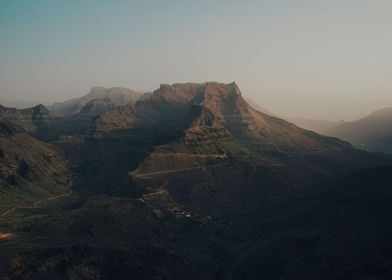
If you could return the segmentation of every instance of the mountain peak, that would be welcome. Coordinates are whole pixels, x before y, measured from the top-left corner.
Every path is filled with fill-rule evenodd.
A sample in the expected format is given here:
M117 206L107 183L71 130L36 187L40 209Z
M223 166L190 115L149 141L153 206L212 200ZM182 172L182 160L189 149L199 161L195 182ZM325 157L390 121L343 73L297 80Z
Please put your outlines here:
M101 91L105 91L108 89L105 87L95 86L97 87L92 87L90 91L90 93L101 92Z

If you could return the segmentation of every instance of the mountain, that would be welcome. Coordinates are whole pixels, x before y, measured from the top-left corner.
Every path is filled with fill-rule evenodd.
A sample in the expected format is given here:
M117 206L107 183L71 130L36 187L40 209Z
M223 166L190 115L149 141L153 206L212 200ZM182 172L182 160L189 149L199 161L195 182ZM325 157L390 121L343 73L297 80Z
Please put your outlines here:
M260 106L259 104L248 98L246 98L247 103L258 111L266 114L272 116L280 118L292 123L299 127L316 132L323 135L329 135L329 133L344 121L336 122L338 121L333 121L313 119L307 118L297 117L281 116L274 114L268 110Z
M9 108L4 106L0 105L0 117L5 118L14 124L23 128L30 134L44 141L53 140L57 134L55 122L55 118L51 115L47 108L41 104L40 104L33 107L24 109Z
M68 183L67 162L63 154L59 149L35 139L25 132L22 128L15 125L3 118L0 118L0 192L1 200L0 209L2 213L6 210L18 204L35 202L53 195L67 191L68 187Z
M28 133L37 138L44 141L56 141L60 136L71 135L76 135L81 133L91 122L94 118L103 113L114 109L119 106L135 102L142 94L123 88L112 88L108 89L96 87L92 89L90 93L85 96L61 103L57 103L51 106L49 110L41 104L30 108L22 109L10 108L0 105L0 116L4 117L13 123L24 128Z
M363 118L353 121L344 121L336 122L298 118L284 118L303 128L315 131L321 134L339 138L349 142L355 146L356 148L366 150L372 152L379 152L391 154L392 152L392 108L386 108L374 112Z
M0 100L0 104L4 105L4 106L13 108L22 109L33 107L40 102L28 100L18 100L14 101L4 100Z
M386 108L374 112L368 116L355 121L342 123L335 128L325 132L329 135L335 136L350 142L356 147L362 149L374 152L382 152L392 154L392 108Z
M96 87L91 89L90 93L80 98L76 98L62 103L55 103L50 107L50 111L57 116L57 122L56 124L58 132L58 137L62 135L70 135L74 136L82 133L91 123L93 119L104 112L113 110L117 107L135 103L142 95L142 93L136 92L129 89L116 87L107 89L100 87Z
M337 178L361 168L380 165L389 161L380 156L356 150L349 143L333 138L325 137L298 127L281 119L256 111L242 98L240 90L235 83L225 84L211 82L202 84L185 84L163 85L149 97L134 104L129 104L102 114L87 129L82 142L77 139L76 148L69 142L64 143L62 147L71 153L73 159L77 158L80 172L80 184L87 192L145 197L153 204L192 209L203 213L255 207L266 201L282 198L323 182Z
M96 115L87 127L75 135L62 137L54 142L64 153L68 160L68 170L72 171L72 195L55 194L54 198L32 208L21 205L5 219L0 219L0 276L6 279L127 279L131 277L138 279L389 279L391 272L390 236L392 230L388 222L391 214L390 159L384 155L357 150L348 143L338 139L319 135L278 118L256 111L243 98L237 84L208 83L164 85L136 103L131 102ZM95 110L108 102L100 100L87 107ZM21 131L31 144L37 141ZM38 153L40 149L34 148L22 153ZM20 174L26 174L25 164L21 165ZM15 137L7 136L4 141L15 141ZM359 171L361 168L387 166ZM26 161L28 166L42 166ZM42 180L49 176L36 176ZM34 154L36 160L43 156Z
M114 105L117 106L124 105L130 102L135 102L138 98L142 96L142 93L130 90L131 89L117 87L109 88L109 89L102 87L94 87L88 94L84 96L79 98L75 98L64 102L59 103L55 103L49 107L49 110L54 113L60 115L71 115L75 114L80 113L82 109L86 106L86 104L95 99L109 98Z

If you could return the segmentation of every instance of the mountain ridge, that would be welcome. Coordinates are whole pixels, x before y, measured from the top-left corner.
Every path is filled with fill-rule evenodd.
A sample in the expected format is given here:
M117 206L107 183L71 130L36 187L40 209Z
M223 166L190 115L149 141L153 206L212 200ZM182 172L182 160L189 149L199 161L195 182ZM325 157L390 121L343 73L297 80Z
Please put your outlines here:
M21 203L17 198L6 208L6 218L0 220L0 269L4 268L4 275L11 279L39 279L43 278L78 279L129 279L130 275L140 279L366 279L379 276L388 279L391 260L389 235L392 231L387 221L391 210L389 201L392 194L388 184L389 167L366 170L356 175L346 176L364 168L392 164L387 156L357 150L347 142L305 130L283 120L255 110L244 100L237 84L206 83L200 84L185 84L161 85L157 90L138 101L125 104L86 118L82 129L80 113L65 117L75 134L63 136L53 143L64 151L67 161L59 153L57 163L63 165L59 185L47 184L54 193L31 198L25 207L15 207ZM38 146L57 151L53 146L38 142L17 126L1 128L6 137L0 137L0 171L3 157L19 158L11 171L19 174L15 181L32 172L35 160L45 158ZM85 113L98 112L110 100L92 99ZM30 144L25 152L26 143L16 147L13 133ZM55 164L48 161L40 165L46 173L54 168ZM12 149L3 148L2 140L14 144ZM71 192L64 184L72 175ZM40 172L38 178L57 178ZM358 271L363 271L364 278L358 277Z
M392 154L392 108L385 108L373 112L367 116L354 121L341 123L334 128L327 132L327 134L344 139L351 142L355 147L374 152L382 152Z

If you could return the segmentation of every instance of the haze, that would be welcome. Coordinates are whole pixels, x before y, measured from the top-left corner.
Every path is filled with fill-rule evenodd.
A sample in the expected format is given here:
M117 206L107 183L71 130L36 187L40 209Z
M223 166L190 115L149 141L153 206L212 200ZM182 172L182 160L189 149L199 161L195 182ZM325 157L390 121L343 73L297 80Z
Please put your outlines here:
M253 1L212 1L208 0L188 1L181 0L161 1L150 0L136 1L40 1L3 0L0 5L0 100L31 100L47 103L59 101L86 94L92 86L122 86L137 90L154 90L161 83L217 81L224 82L237 81L244 94L268 110L280 115L336 120L342 119L351 120L384 107L392 107L392 35L392 2L388 0L291 1L287 0Z

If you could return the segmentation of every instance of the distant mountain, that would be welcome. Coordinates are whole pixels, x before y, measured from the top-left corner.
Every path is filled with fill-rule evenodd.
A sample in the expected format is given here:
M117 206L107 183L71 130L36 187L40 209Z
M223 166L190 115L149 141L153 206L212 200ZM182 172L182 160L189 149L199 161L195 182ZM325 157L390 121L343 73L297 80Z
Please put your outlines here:
M212 82L203 84L185 84L163 85L150 96L134 104L129 104L104 113L95 119L86 131L83 144L73 151L81 156L80 161L83 168L82 184L92 192L115 193L127 193L138 196L148 196L153 203L164 203L168 205L182 205L203 211L252 207L266 200L284 197L309 186L338 177L363 167L379 165L387 161L377 156L356 150L347 143L334 138L325 137L298 127L281 119L256 111L242 98L240 91L236 84L223 84Z
M7 107L19 109L23 109L33 107L39 103L41 103L36 101L22 100L13 101L5 100L0 100L0 104Z
M67 162L63 154L59 149L35 139L26 133L23 129L0 117L0 195L1 199L0 210L4 211L16 205L21 204L31 203L68 190L68 181Z
M91 123L92 119L103 113L114 109L119 106L125 105L129 103L133 104L142 94L123 88L113 88L107 89L98 87L92 89L90 93L85 96L61 103L57 103L51 106L49 110L41 104L30 108L22 109L10 108L0 105L0 116L4 117L13 123L24 128L28 133L37 138L44 141L53 141L64 135L75 135L81 133Z
M22 109L10 108L0 105L0 117L6 118L8 120L12 123L23 128L30 134L39 139L46 141L55 139L57 134L56 123L55 125L56 120L50 113L46 107L41 104L30 108Z
M64 102L59 103L55 103L51 106L49 108L50 111L56 114L63 115L71 115L75 114L80 113L83 108L87 105L87 103L95 99L109 98L115 106L125 105L129 102L135 102L138 98L142 96L142 93L130 90L131 89L117 87L109 88L109 89L101 87L94 87L88 94L84 96L79 98L75 98Z
M326 134L340 138L350 142L356 147L362 149L375 152L383 152L392 154L392 108L386 108L374 112L368 116L358 120L350 122L345 122L340 124L336 127L326 132Z
M272 116L280 118L292 123L299 127L316 132L323 135L327 135L340 124L344 121L337 122L335 121L322 120L306 118L298 117L281 116L277 115L262 107L259 104L248 98L245 99L252 107L258 111L266 114Z
M338 122L325 120L320 120L305 118L285 117L281 117L289 121L300 127L325 135L329 135L334 129L343 123L343 121Z
M102 97L104 98L99 98L93 99L85 104L85 105L80 111L78 114L82 116L97 116L107 111L109 111L115 109L118 105L109 97Z

